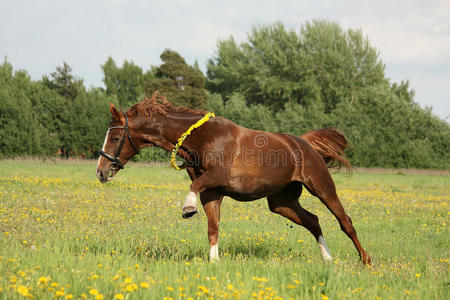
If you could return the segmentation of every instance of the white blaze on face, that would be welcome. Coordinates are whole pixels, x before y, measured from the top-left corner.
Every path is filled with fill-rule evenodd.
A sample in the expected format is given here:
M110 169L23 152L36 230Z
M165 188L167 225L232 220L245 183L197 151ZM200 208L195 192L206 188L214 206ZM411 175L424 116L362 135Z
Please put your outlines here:
M210 249L210 262L216 262L220 260L219 258L218 247L218 243L216 244L211 246Z
M108 129L106 133L105 139L101 150L104 151L105 151L105 149L107 142L110 130ZM97 169L98 169L102 156L100 155L98 159Z
M323 256L323 259L326 261L331 261L332 259L330 252L324 239L322 236L319 236L318 242L319 248Z

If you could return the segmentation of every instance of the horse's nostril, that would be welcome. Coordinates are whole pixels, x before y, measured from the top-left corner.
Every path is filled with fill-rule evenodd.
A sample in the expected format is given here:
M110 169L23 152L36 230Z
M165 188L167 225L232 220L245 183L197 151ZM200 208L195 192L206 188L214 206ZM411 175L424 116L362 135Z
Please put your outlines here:
M97 176L100 181L103 181L104 180L104 176L102 171L97 170Z

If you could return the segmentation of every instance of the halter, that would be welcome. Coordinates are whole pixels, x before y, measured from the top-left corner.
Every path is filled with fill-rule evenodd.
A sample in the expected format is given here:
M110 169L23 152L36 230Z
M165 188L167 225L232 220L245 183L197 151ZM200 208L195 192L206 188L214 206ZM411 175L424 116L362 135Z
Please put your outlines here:
M107 153L102 150L99 151L99 154L107 159L117 166L119 169L124 169L124 165L120 162L119 158L127 136L130 143L136 152L137 153L139 153L139 151L133 142L129 133L128 120L127 116L128 115L124 114L125 118L125 126L116 126L108 128L106 135L107 134L108 136L109 131L113 129L125 129L123 136L120 142L119 147L116 153L115 157L113 157Z

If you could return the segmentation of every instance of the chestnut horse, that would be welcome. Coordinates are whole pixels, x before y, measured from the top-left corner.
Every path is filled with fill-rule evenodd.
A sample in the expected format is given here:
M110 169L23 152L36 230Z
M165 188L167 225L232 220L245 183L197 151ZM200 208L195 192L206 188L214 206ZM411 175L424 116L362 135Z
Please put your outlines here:
M302 208L298 200L302 192L303 186L326 206L337 219L342 230L352 241L360 256L362 263L370 265L371 259L360 243L350 217L346 213L336 193L335 185L327 168L336 163L351 167L342 155L347 143L344 135L332 128L310 131L300 137L282 133L272 133L244 128L223 117L214 117L196 129L188 136L177 152L186 161L186 169L192 181L189 194L183 207L183 216L188 217L196 212L196 197L200 193L200 199L207 216L210 247L210 261L218 260L218 233L221 203L225 195L239 201L250 201L267 197L269 209L304 227L314 235L324 259L331 260L331 254L325 242L317 216ZM97 176L102 183L109 181L140 149L149 146L157 146L171 152L179 138L190 126L202 118L205 112L175 107L164 99L160 102L155 96L150 99L145 99L132 107L125 113L119 112L112 103L110 109L112 117L98 161Z

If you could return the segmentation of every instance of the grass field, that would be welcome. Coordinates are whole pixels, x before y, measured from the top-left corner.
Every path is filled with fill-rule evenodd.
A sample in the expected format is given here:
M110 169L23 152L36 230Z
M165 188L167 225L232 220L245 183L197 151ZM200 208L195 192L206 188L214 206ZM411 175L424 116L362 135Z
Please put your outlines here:
M0 299L18 299L24 297L39 299L217 299L221 298L240 299L400 299L449 299L450 238L448 226L450 213L450 175L440 175L389 173L372 174L362 173L334 175L341 200L353 220L360 240L373 259L373 268L361 266L355 249L334 218L318 200L305 192L300 201L304 207L319 216L324 234L334 259L332 263L324 263L313 236L304 229L269 211L265 199L249 203L240 203L227 198L223 201L219 243L220 263L208 263L209 248L206 218L203 210L192 219L182 220L180 207L191 183L185 172L178 172L166 166L130 164L109 183L102 186L95 177L95 161L56 162L22 161L0 161Z

